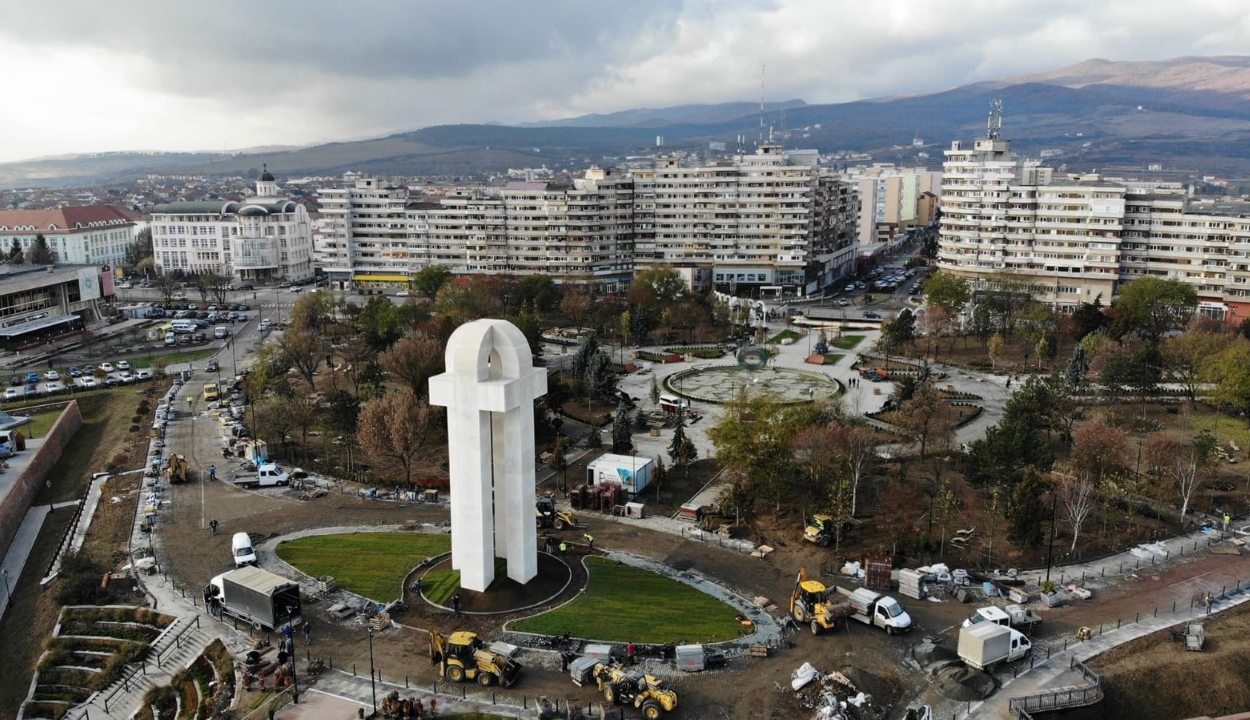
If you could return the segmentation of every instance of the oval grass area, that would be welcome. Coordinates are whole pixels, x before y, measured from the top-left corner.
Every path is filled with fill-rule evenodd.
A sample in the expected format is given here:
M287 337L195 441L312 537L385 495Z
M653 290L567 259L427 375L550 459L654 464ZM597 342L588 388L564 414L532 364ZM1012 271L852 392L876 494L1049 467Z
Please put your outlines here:
M744 628L737 619L739 612L734 608L705 593L679 581L648 571L597 557L587 557L589 580L586 590L564 606L548 612L508 623L509 630L550 635L563 635L566 631L575 637L616 642L666 643L671 642L707 643L736 639Z
M407 573L426 559L450 551L449 535L412 532L376 532L309 536L280 543L275 550L280 558L311 576L332 576L340 588L379 602L388 602L400 597L401 586Z

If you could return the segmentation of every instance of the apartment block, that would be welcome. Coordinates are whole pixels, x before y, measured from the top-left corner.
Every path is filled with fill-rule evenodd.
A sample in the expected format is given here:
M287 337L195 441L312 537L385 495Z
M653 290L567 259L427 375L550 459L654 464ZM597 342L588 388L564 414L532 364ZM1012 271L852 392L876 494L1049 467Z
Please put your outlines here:
M941 192L942 172L922 168L907 168L888 165L849 168L846 174L848 180L855 183L861 206L856 231L860 245L889 244L904 236L909 229L926 225L934 220L936 207L933 201Z
M570 183L512 182L500 188L479 187L456 189L439 198L413 198L408 188L386 186L371 178L356 179L353 187L322 189L317 244L318 265L337 283L401 283L425 266L442 265L457 274L545 274L594 285L605 293L627 288L636 268L669 265L679 270L694 289L742 287L800 294L813 291L845 273L855 259L854 221L858 206L853 186L819 171L814 153L787 154L779 145L764 145L756 155L741 156L724 165L686 166L672 157L629 173L595 167Z
M156 205L151 212L154 258L158 271L182 270L187 273L212 272L243 282L301 281L314 275L311 218L303 206L287 198L280 197L274 177L265 169L256 183L256 195L243 201L188 201Z
M978 139L970 149L956 141L947 152L942 185L938 267L967 279L983 290L1006 280L1031 287L1035 297L1062 311L1071 311L1081 302L1111 302L1121 285L1139 277L1154 276L1180 280L1193 286L1199 298L1201 314L1235 323L1250 315L1250 220L1205 208L1196 213L1180 186L1110 180L1094 175L1057 176L1038 161L1013 158L1008 140Z

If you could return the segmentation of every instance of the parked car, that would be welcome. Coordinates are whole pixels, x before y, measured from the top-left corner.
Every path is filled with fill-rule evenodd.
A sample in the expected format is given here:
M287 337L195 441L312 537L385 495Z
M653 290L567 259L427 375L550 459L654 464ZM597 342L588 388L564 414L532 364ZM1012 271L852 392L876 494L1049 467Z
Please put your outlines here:
M49 381L60 381L60 373L55 370L50 370L45 373L44 378Z
M29 384L25 386L24 394L26 397L30 397L37 396L40 392L39 387L35 384Z
M164 339L164 344L167 346L172 346L177 345L179 341L178 336L174 333L168 333Z
M838 301L838 305L842 307L846 307L850 305L850 301L844 298Z
M70 366L67 371L71 378L76 378L81 377L83 373L81 369L75 366Z
M182 335L177 338L177 343L180 345L187 345L191 343L191 335Z
M402 290L398 292L397 291L396 296L399 297L409 297L410 295L410 291L408 290Z
M250 284L242 284L237 289L241 291L254 291L255 287Z
M881 319L881 315L875 312L871 311L867 311L862 314L865 319Z
M26 376L25 382L29 385L37 384L40 380L40 375L36 372L29 372Z
M206 334L202 332L198 332L193 334L193 341L197 343L202 343L207 342L208 338Z
M219 362L215 359L210 359L207 363L205 367L206 372L216 372L220 370Z
M104 379L104 383L109 386L115 386L119 384L120 380L118 376L111 373L106 375Z
M95 388L99 386L99 381L95 378L91 376L85 376L78 379L79 385L84 388Z
M127 370L131 370L131 364L125 360L121 360L116 363L116 369L120 371Z
M10 401L19 400L23 398L23 392L11 386L10 388L6 389L4 393L4 401Z
M150 380L153 376L153 372L149 369L140 369L136 371L136 379L141 381L144 380Z
M298 285L291 285L289 288L289 292L294 293L299 293L303 291L303 287Z
M136 379L134 375L128 370L124 370L119 372L118 377L121 383L126 384L133 383Z
M103 362L98 365L98 368L106 373L110 373L114 372L115 368L111 363L107 362Z

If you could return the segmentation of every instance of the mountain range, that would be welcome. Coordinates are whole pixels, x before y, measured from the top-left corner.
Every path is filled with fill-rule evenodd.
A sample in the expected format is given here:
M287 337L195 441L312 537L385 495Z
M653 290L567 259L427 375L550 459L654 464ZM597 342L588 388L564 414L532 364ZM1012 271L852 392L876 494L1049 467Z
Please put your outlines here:
M1052 71L980 82L934 93L829 104L808 104L799 99L764 105L746 102L635 110L511 126L492 124L443 125L372 139L274 151L231 154L197 153L110 153L0 164L0 186L101 184L152 172L244 174L266 162L271 171L287 176L339 174L349 170L380 175L436 175L469 176L528 166L580 168L593 163L609 165L627 156L655 152L658 136L668 149L698 149L716 141L735 148L742 137L747 148L769 130L790 147L870 154L873 160L937 165L950 141L983 137L991 100L1003 101L1003 135L1018 153L1035 156L1045 151L1051 162L1071 169L1134 173L1156 165L1177 178L1200 174L1244 177L1250 173L1250 57L1221 55L1134 63L1093 59Z

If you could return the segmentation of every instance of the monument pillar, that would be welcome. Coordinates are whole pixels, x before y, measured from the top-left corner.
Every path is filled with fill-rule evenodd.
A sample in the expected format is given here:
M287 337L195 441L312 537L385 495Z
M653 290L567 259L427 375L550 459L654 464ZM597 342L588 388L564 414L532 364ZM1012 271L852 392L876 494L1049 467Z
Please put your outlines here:
M534 515L536 481L533 400L546 394L547 378L544 369L534 367L529 345L521 331L507 321L484 319L462 325L450 336L445 354L446 372L430 379L430 403L447 407L452 541L452 567L461 572L461 588L484 592L494 578L494 558L506 558L508 578L524 584L537 575L537 536Z

